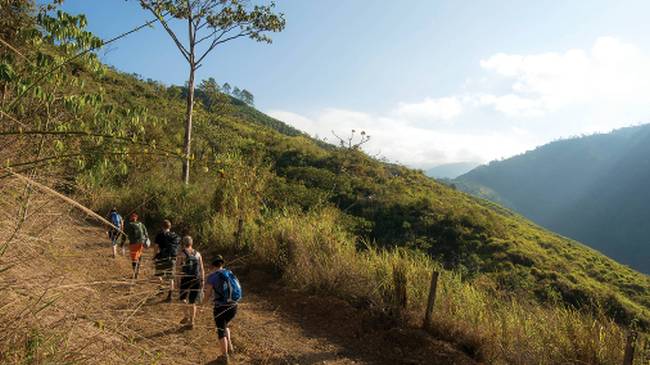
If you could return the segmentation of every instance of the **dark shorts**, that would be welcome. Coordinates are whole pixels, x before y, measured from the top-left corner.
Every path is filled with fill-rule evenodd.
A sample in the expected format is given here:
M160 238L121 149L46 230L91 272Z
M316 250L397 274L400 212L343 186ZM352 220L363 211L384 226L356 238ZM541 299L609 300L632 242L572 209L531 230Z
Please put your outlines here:
M225 332L228 327L229 322L234 318L237 312L237 303L230 305L215 305L213 310L213 314L217 330L218 338L220 339L225 337Z
M155 261L155 276L160 276L166 279L172 279L175 272L176 264L176 257L165 257L163 258L157 258Z
M183 301L188 298L188 303L195 304L198 297L202 289L201 285L201 281L199 279L191 278L182 278L180 285L180 300Z

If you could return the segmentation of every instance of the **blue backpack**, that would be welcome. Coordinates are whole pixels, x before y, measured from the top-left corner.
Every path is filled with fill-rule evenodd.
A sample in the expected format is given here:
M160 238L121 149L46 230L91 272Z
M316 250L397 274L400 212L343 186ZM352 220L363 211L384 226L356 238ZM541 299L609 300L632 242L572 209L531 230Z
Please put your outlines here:
M215 293L215 301L224 304L235 303L242 299L242 289L238 279L229 269L223 269L218 271L222 284L214 287Z
M116 229L120 229L122 221L122 217L116 212L112 212L110 215L111 221L114 226Z

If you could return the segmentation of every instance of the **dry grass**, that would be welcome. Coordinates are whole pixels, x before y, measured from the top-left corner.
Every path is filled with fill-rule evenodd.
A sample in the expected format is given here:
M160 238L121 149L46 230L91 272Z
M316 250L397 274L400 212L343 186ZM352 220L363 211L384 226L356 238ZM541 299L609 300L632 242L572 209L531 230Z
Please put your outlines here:
M484 276L471 282L463 281L459 274L444 270L426 256L406 250L357 250L353 239L338 227L336 210L325 210L320 212L307 214L286 214L274 216L256 231L247 231L251 262L276 269L290 285L309 292L338 296L355 303L371 305L375 310L389 311L394 303L393 269L398 267L405 271L408 281L409 314L415 321L420 323L427 297L431 271L441 271L438 296L434 312L432 332L438 337L452 342L476 359L492 364L621 364L627 332L605 316L588 314L562 307L546 307L509 298L495 289L495 285ZM232 219L222 215L219 232L233 232L235 225ZM212 238L221 249L228 249L233 239L227 234ZM641 355L635 364L642 364Z
M139 328L151 326L150 319L142 315L143 306L157 294L150 286L135 285L118 273L128 273L128 264L125 259L120 268L110 258L84 255L85 251L97 244L97 229L89 226L67 205L49 195L27 190L24 182L14 179L2 179L0 183L0 244L2 251L0 263L0 364L117 364L192 363L192 361L174 356L173 346L144 338ZM164 323L169 327L176 323ZM97 280L98 276L108 280Z

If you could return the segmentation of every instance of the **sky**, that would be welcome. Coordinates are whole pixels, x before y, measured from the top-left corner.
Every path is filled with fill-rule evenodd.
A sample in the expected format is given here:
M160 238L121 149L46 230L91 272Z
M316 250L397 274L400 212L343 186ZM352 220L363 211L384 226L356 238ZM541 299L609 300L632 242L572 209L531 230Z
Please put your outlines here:
M285 14L287 25L283 32L272 35L273 43L269 45L242 38L219 47L198 71L198 79L213 77L220 83L227 82L253 92L257 108L314 136L334 142L334 133L345 137L353 130L366 132L372 139L362 147L371 155L418 168L463 161L486 162L515 155L553 140L650 122L650 21L650 2L643 0L541 0L537 1L503 0L348 0L344 1L276 0L276 10ZM98 52L102 60L120 70L170 84L183 84L187 78L188 65L160 26L155 26L134 34ZM85 14L91 31L106 40L151 19L135 0L65 0L65 11Z

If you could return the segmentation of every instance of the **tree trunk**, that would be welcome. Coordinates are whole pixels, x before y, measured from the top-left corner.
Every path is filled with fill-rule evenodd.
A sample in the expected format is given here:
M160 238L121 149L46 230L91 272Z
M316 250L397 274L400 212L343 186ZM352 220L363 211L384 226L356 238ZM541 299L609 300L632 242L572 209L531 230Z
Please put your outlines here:
M184 142L184 156L182 174L183 181L185 184L189 184L190 163L191 155L192 121L194 98L194 85L195 69L194 65L190 62L190 73L188 83L187 108L186 115L185 133Z
M190 165L191 153L192 125L192 121L194 98L194 87L196 66L195 59L195 30L193 26L192 7L189 0L187 0L187 9L189 13L188 22L189 52L188 59L190 68L190 72L188 82L187 106L184 145L184 158L182 171L184 184L189 184Z

